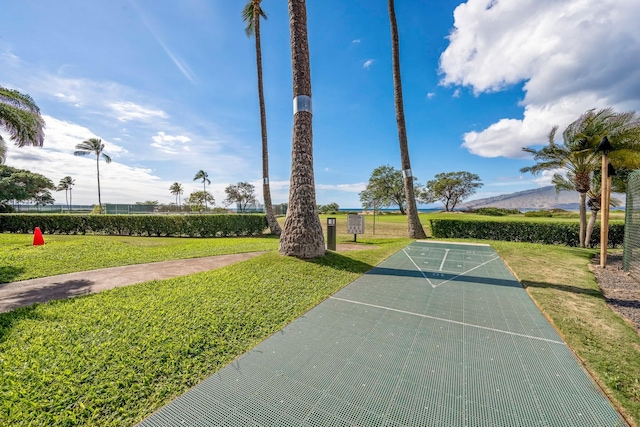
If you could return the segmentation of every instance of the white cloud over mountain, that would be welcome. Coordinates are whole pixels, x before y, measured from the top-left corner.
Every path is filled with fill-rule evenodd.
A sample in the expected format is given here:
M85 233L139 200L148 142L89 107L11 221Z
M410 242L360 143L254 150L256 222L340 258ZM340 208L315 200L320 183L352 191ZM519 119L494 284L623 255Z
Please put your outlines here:
M484 157L526 157L520 147L546 143L547 134L553 125L565 126L586 110L611 106L620 111L640 110L640 27L637 22L640 11L640 2L628 0L471 0L456 7L454 29L449 37L450 44L440 57L441 84L445 85L468 86L478 95L497 91L524 82L523 118L506 117L478 132L469 132L464 135L464 146L472 153Z

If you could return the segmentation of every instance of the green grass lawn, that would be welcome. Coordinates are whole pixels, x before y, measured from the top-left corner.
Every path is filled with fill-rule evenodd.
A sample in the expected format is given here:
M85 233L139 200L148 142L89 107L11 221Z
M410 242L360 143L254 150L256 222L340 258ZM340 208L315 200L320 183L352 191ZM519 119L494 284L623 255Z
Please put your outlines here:
M410 242L406 238L373 242L381 248L340 254L332 253L316 261L303 261L271 253L221 269L163 281L154 281L92 295L28 307L0 315L0 425L57 425L130 426L213 373L230 361L305 312Z
M214 372L409 242L396 237L406 235L406 216L385 215L376 218L376 235L372 229L372 216L367 216L366 234L358 236L358 241L373 249L329 255L316 261L302 261L276 255L277 240L272 238L228 239L198 239L79 236L45 236L46 247L30 247L32 236L0 234L0 266L12 277L27 276L38 271L43 275L140 262L260 250L272 251L262 256L215 271L110 290L103 293L19 309L0 316L0 425L97 425L130 426ZM640 424L640 336L607 306L587 265L595 250L544 245L490 241L491 245L499 252L537 304L632 425ZM327 215L338 218L338 243L354 240L346 232L346 215ZM427 226L429 217L444 215L465 218L462 214L422 214L422 222ZM327 216L321 216L325 227Z
M500 254L517 276L541 310L549 319L619 409L633 425L640 425L640 336L630 325L608 307L593 275L587 267L596 250L532 244L503 242L489 242Z
M32 246L33 236L26 234L14 234L0 233L0 284L10 282L73 272L125 265L236 253L277 250L279 240L270 237L228 238L168 238L146 237L88 236L44 235L45 246Z

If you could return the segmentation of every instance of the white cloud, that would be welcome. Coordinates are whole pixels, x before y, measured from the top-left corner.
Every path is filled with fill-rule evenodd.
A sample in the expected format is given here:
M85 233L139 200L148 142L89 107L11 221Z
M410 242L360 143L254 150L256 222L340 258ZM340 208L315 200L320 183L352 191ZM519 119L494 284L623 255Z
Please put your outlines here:
M369 69L371 66L375 61L376 60L370 59L366 61L365 62L362 67L362 68L367 69Z
M167 118L168 116L164 111L147 108L132 102L114 102L107 105L116 113L118 120L125 122L132 120L141 120L143 121L156 118Z
M461 93L461 92L460 88L456 88L453 93L452 96L454 98L459 98Z
M435 97L436 94L434 92L430 92L426 94L428 100L429 99L433 99L431 98Z
M170 135L166 135L165 132L159 132L154 136L152 138L154 142L150 145L156 148L165 153L170 154L174 154L178 152L178 147L185 151L189 151L189 147L185 144L191 141L191 138L183 135L178 135L174 136ZM181 148L177 143L183 144Z
M351 42L354 44L358 44L361 43L361 39L355 39Z
M556 124L563 128L587 109L611 106L619 110L640 109L640 32L636 17L640 15L640 2L608 0L512 0L506 1L470 0L456 7L454 29L449 38L450 44L440 58L443 85L470 86L476 94L499 91L524 81L523 118L504 118L479 132L470 132L464 135L464 146L472 153L487 157L521 157L521 147L545 142L547 132Z
M358 193L364 190L367 184L360 182L362 183L344 184L316 184L316 188L319 190L329 190L345 192L354 193Z

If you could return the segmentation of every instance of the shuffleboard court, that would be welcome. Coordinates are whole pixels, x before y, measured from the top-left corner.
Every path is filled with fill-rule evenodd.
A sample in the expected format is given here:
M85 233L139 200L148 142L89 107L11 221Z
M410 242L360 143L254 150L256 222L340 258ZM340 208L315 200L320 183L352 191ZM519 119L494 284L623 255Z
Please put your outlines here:
M418 241L409 245L271 337L142 422L140 426L428 426L585 426L626 426L625 422L614 409L491 246Z

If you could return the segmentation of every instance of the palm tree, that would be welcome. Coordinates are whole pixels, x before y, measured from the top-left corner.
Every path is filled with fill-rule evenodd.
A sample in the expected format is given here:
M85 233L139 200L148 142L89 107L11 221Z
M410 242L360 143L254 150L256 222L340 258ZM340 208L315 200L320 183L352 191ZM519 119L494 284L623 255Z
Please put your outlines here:
M242 11L242 16L243 20L247 25L245 29L247 36L255 35L256 60L258 83L258 92L260 112L262 143L263 194L266 217L272 235L281 235L281 229L276 219L272 206L269 179L268 152L266 114L263 89L262 66L261 48L260 27L260 18L267 19L267 16L261 8L260 4L262 0L249 0Z
M617 113L611 108L598 110L590 109L566 127L563 133L563 143L557 145L555 138L558 127L554 125L548 136L549 144L538 150L524 146L523 151L532 154L536 164L532 166L522 168L520 172L529 172L537 174L545 170L562 169L566 171L566 178L558 173L554 174L553 182L557 190L571 187L580 194L580 222L579 241L581 247L587 247L587 231L586 204L587 194L591 188L592 174L601 168L601 154L594 151L604 136L608 137L615 149L609 154L612 164L617 168L636 168L640 166L640 120L634 112Z
M207 184L211 184L211 182L208 178L208 173L203 170L199 170L195 176L193 180L195 181L198 180L202 180L203 184L203 190L206 194L206 186ZM204 200L205 204L205 212L207 208L207 201L206 199Z
M306 0L288 0L291 39L294 109L292 145L292 162L288 209L279 245L279 254L306 259L325 255L324 237L317 210L313 166L311 91L310 69L306 17Z
M398 131L405 192L406 194L406 204L408 227L408 234L410 238L423 239L426 235L421 223L418 215L415 195L413 178L411 169L404 112L401 80L399 50L399 40L398 31L395 13L394 0L388 0L388 7L390 22L392 42L392 60L396 119Z
M74 155L79 156L83 156L95 154L96 158L98 192L99 206L99 212L102 213L100 181L99 159L102 157L108 165L112 160L110 156L103 152L105 146L100 138L91 138L81 143L76 145L76 151L74 151Z
M40 114L40 111L32 98L28 95L0 86L0 128L4 129L10 134L10 138L17 146L22 147L28 145L42 147L44 140L44 131L45 123ZM0 135L0 159L4 160L6 153L6 144Z
M68 211L69 213L70 211L70 201L69 197L71 190L72 186L75 185L75 180L73 179L69 176L65 176L64 178L60 180L59 184L56 188L56 191L65 191L65 195Z
M0 165L4 163L6 159L7 147L5 142L0 135Z
M174 182L170 187L169 189L171 193L172 194L176 196L176 205L180 207L181 206L181 202L179 202L179 198L184 192L183 186L179 183L178 182Z

